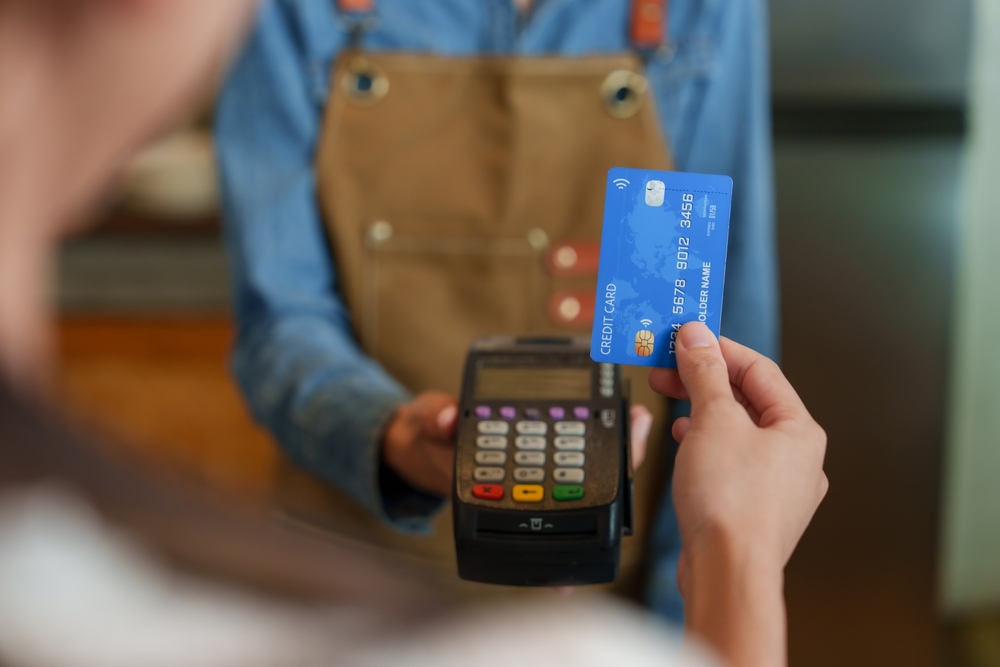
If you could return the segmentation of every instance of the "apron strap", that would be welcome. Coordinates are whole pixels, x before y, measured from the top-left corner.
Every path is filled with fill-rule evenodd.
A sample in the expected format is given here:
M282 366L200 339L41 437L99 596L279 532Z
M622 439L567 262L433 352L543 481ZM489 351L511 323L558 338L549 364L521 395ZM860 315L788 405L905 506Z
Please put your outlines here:
M629 32L629 37L633 47L637 50L655 50L664 44L667 32L668 0L631 0ZM374 12L376 0L336 0L338 9L343 13L352 14L366 14Z
M341 20L348 34L348 49L359 49L361 41L362 34L373 27L374 15L376 0L336 0L336 6L341 16Z

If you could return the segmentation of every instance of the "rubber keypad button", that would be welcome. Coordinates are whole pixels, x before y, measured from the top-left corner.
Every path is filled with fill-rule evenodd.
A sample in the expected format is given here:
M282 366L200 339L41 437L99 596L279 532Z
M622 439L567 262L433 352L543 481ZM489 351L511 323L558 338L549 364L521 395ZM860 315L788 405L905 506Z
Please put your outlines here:
M474 497L487 500L502 500L504 493L504 489L502 485L486 484L478 484L473 487L472 493Z
M585 496L584 487L577 485L558 485L553 488L552 495L555 501L565 501L580 500Z
M544 489L541 485L529 484L523 484L521 485L515 485L512 490L512 499L517 502L528 503L541 502L544 498Z

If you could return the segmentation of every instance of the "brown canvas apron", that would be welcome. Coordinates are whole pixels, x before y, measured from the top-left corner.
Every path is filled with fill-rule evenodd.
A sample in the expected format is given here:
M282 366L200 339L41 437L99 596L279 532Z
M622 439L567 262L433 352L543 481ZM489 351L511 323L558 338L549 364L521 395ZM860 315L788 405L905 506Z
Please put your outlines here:
M434 389L458 394L465 354L473 339L486 334L588 334L591 326L606 174L614 166L668 170L672 165L638 58L630 54L583 58L449 58L427 55L354 53L346 51L335 64L316 163L319 197L337 270L339 288L351 312L354 331L364 350L412 392ZM300 512L314 522L318 505L337 531L401 551L455 573L451 516L447 510L436 519L431 537L398 534L332 489L305 488L300 478L283 486L296 489ZM656 415L647 461L635 475L637 535L624 540L620 590L635 589L651 514L660 489L665 402L649 390L644 372L628 369L634 402L646 404ZM455 590L500 589L457 582Z

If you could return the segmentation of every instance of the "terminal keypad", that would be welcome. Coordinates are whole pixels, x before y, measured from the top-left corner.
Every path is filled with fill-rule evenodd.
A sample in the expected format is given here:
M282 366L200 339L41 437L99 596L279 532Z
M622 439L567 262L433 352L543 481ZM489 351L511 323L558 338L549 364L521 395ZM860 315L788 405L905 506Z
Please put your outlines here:
M582 500L586 493L585 472L588 425L592 412L586 406L563 406L516 408L505 405L497 409L480 405L473 411L478 420L475 459L476 466L473 471L474 497L485 500L501 500L506 494L501 491L509 482L510 498L516 502L532 503L539 502L548 496L557 501ZM508 457L506 450L513 443L513 457Z

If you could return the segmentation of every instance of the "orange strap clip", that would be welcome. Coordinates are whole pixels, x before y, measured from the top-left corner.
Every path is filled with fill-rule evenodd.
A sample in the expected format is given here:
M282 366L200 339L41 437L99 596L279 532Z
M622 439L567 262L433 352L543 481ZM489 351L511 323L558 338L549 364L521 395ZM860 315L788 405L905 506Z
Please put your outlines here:
M632 0L629 33L630 39L634 47L641 49L657 48L664 43L667 32L668 0ZM340 11L347 13L369 13L375 10L376 0L337 0L337 5Z
M368 13L373 11L375 7L375 0L337 0L338 9L342 12L349 13Z
M632 0L629 34L633 47L640 49L654 49L659 47L664 43L667 32L667 0Z

